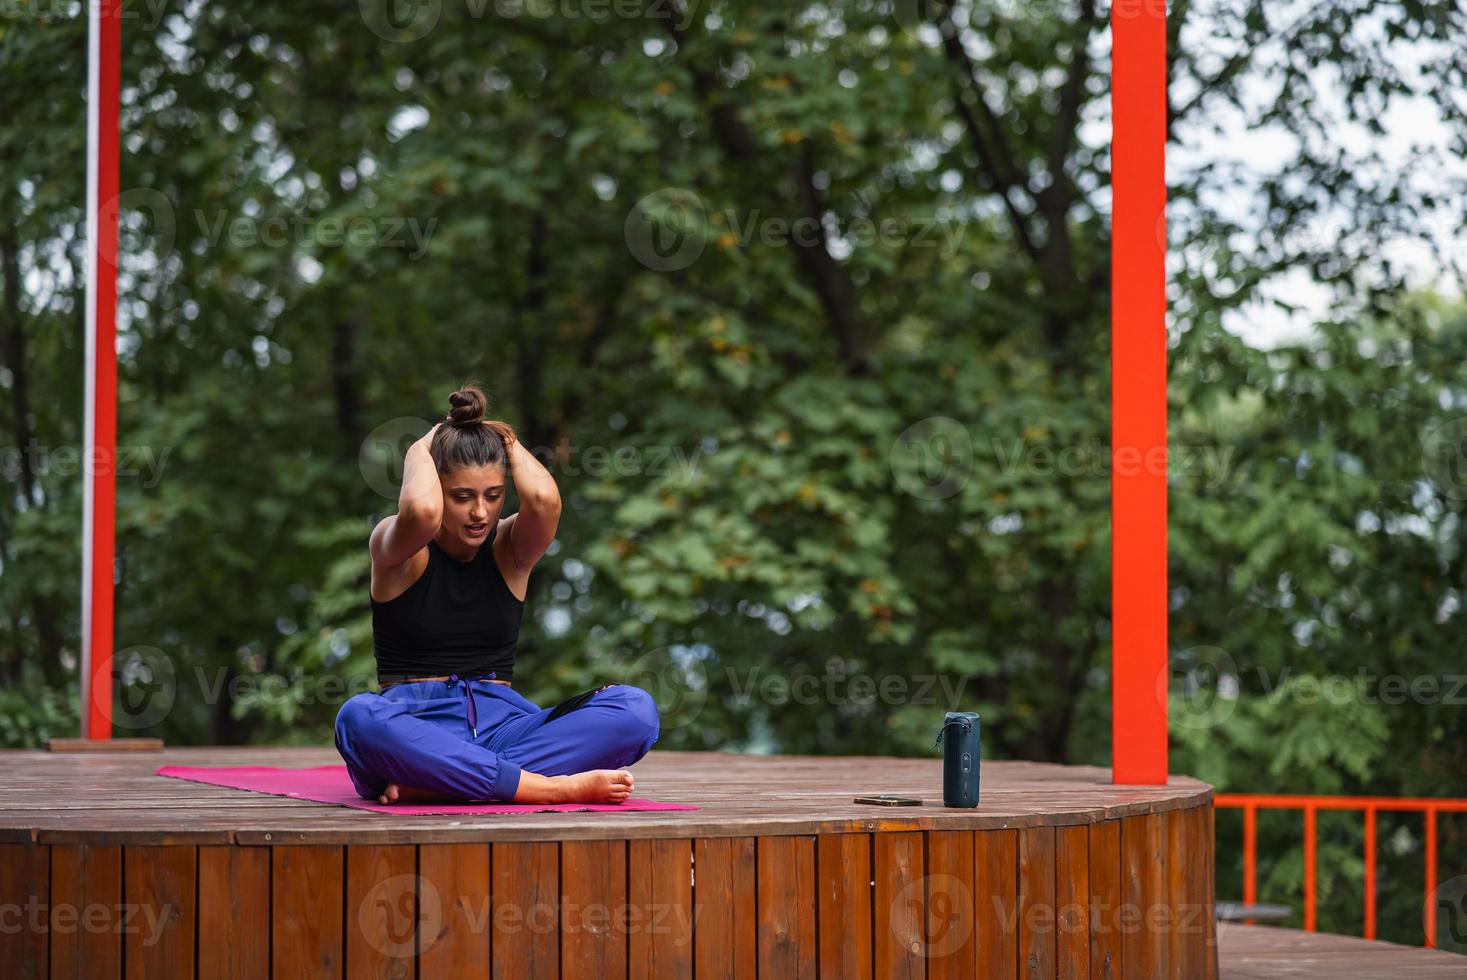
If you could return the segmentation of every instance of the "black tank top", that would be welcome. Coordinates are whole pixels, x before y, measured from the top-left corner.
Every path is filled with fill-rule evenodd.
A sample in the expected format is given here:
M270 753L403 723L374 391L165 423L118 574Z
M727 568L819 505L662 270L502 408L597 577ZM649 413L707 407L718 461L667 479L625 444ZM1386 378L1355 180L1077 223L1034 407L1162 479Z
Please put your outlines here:
M379 683L409 677L457 674L469 678L493 673L500 679L512 678L524 602L513 595L496 563L491 545L497 532L496 528L470 561L461 562L443 551L434 538L427 543L428 563L421 576L402 594L384 603L371 599L374 646Z

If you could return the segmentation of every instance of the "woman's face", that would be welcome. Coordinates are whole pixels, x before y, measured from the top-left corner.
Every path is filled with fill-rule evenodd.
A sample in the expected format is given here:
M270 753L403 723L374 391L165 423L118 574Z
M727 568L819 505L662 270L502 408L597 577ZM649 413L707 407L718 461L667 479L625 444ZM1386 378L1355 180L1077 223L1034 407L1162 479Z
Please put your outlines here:
M505 490L504 470L502 466L486 465L475 467L461 467L445 474L440 474L444 501L442 530L471 546L482 544L488 539L489 529L496 526L502 509Z

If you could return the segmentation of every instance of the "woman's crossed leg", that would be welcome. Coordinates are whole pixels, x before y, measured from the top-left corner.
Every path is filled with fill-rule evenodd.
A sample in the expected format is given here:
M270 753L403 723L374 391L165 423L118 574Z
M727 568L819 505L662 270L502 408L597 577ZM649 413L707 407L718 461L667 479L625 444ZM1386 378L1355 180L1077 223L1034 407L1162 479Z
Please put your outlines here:
M454 730L466 723L449 692L429 688L409 698L368 693L348 700L337 717L336 742L359 796L384 802L499 800L525 803L622 802L634 789L634 776L625 768L643 757L660 736L657 703L644 690L626 685L610 685L577 696L552 708L542 709L507 687L495 688L496 699L475 698L490 710L477 739Z

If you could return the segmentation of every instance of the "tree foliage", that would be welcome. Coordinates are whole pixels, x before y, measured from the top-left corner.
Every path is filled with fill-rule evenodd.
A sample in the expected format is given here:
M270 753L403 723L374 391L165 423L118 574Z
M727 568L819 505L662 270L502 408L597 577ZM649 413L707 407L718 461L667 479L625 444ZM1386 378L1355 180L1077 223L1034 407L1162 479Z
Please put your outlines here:
M424 4L397 21L367 2L329 15L311 5L129 4L125 30L119 443L152 453L119 480L117 620L122 717L173 742L325 742L341 696L372 678L366 535L395 504L391 463L461 380L476 379L557 476L566 504L557 543L532 576L519 670L528 696L550 700L614 679L653 684L664 696L664 747L730 746L810 753L926 753L945 707L979 709L991 755L1101 763L1109 759L1109 10L1095 3L938 5L919 23L910 4L561 4ZM1391 246L1405 239L1441 245L1439 216L1463 214L1462 189L1430 145L1396 158L1344 131L1381 135L1394 106L1425 106L1462 148L1463 15L1453 3L1211 4L1178 0L1171 15L1171 348L1173 765L1233 790L1465 795L1462 706L1447 696L1458 663L1464 482L1454 463L1464 394L1462 310L1420 291ZM75 730L81 480L73 453L82 441L85 22L81 6L23 5L0 23L0 326L8 498L0 508L0 741L29 744ZM1298 282L1327 286L1338 305L1314 340L1265 351L1246 346L1223 323L1293 303ZM1282 166L1185 163L1227 120L1294 140ZM1438 678L1438 694L1388 703L1380 678ZM149 684L172 692L166 712L125 710ZM1348 873L1326 911L1348 921ZM1348 827L1321 846L1350 854Z

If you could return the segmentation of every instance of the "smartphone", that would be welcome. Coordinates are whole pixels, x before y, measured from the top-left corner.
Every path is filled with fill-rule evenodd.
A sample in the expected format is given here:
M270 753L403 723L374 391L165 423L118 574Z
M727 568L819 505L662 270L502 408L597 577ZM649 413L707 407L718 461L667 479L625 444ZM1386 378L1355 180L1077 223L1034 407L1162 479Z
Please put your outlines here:
M880 795L855 797L854 802L860 804L869 804L883 806L921 806L923 802L919 799L902 797L885 794Z

